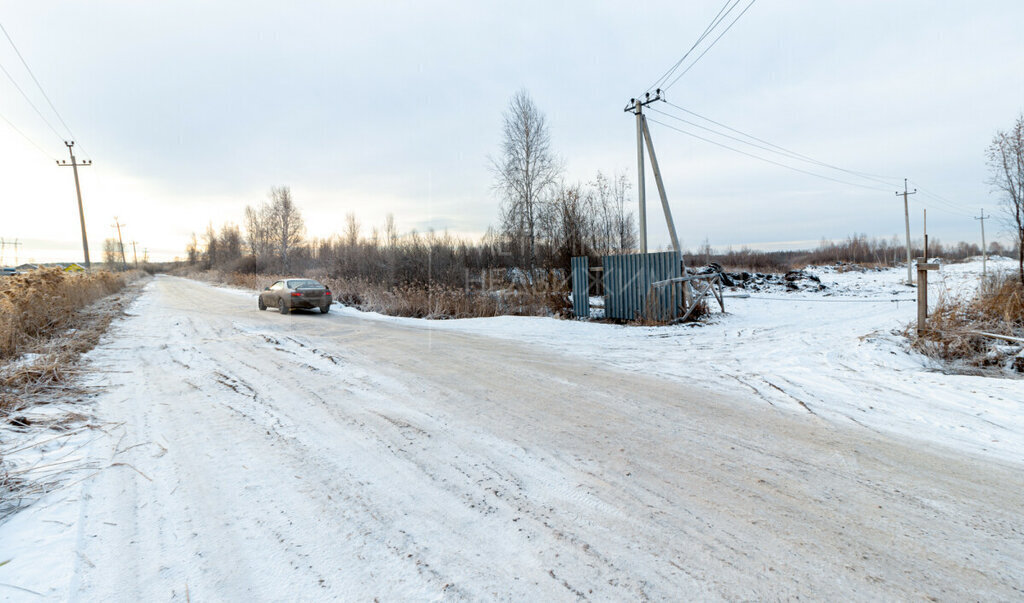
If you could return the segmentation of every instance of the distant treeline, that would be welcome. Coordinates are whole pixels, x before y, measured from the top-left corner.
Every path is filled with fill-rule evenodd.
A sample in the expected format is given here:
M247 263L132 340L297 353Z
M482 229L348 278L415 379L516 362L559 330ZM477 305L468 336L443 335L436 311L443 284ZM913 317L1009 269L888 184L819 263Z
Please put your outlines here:
M714 261L726 269L771 272L781 272L810 265L829 265L841 262L875 266L894 266L906 263L906 242L898 237L885 238L869 237L865 234L852 234L842 241L822 240L816 248L807 250L761 251L744 248L738 249L716 250L706 243L695 252L685 251L684 258L688 266L702 266ZM939 239L929 237L927 256L956 261L982 255L981 247L974 243L959 242L954 244L943 244ZM988 255L1016 256L1016 248L1007 248L996 240L988 244ZM923 239L911 239L911 258L924 257Z

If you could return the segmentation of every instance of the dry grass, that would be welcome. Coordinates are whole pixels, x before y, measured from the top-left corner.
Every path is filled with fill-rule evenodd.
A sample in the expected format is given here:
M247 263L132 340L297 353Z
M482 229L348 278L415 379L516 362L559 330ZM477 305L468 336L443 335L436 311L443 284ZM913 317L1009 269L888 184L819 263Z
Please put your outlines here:
M1012 354L1021 347L974 333L979 331L1014 337L1024 337L1024 287L1014 275L998 274L989 277L982 285L973 299L962 299L943 296L928 319L928 329L924 334L914 337L913 346L926 355L949 362L960 362L968 366L982 367L1002 364L1008 354ZM1024 372L1024 363L1017 362L1014 366L1015 370ZM916 328L908 328L908 333L916 332Z
M133 272L116 274L105 272L69 274L56 269L45 269L22 275L4 278L0 284L0 361L5 361L0 368L0 409L22 408L29 397L45 391L67 389L66 383L75 370L75 362L80 355L93 347L108 325L127 301L113 298L106 304L94 304L99 300L121 290L141 274Z
M544 283L534 287L507 283L500 289L475 286L469 289L449 287L435 283L421 284L407 284L391 287L359 278L338 278L314 272L307 275L330 287L336 301L362 310L395 316L435 319L490 317L499 315L568 316L571 310L567 291L561 290L557 283ZM189 277L250 289L259 290L284 277L283 275L209 271L188 273Z
M130 278L129 273L116 274L100 271L89 273L67 273L54 268L34 271L26 274L7 277L0 280L0 360L12 358L40 339L67 326L75 318L75 311L123 288Z

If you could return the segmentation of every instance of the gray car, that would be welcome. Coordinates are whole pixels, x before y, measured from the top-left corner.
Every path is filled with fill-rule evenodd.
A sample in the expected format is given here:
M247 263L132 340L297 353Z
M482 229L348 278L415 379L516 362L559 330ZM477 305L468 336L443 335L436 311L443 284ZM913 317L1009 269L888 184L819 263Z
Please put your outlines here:
M282 314L287 314L293 309L312 309L319 308L321 313L328 314L332 299L332 294L328 287L312 279L294 278L280 280L266 288L259 294L258 301L259 310L265 310L269 307L278 309Z

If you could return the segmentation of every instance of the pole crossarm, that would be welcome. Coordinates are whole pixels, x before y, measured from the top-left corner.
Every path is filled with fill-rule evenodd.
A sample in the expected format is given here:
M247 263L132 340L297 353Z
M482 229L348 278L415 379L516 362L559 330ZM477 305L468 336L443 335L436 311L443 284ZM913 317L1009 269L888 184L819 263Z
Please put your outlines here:
M666 99L661 89L660 88L655 91L655 95L652 97L650 93L645 93L644 97L640 98L631 98L629 102L623 110L625 112L629 112L636 113L641 111L642 107L646 106L658 101L665 101Z

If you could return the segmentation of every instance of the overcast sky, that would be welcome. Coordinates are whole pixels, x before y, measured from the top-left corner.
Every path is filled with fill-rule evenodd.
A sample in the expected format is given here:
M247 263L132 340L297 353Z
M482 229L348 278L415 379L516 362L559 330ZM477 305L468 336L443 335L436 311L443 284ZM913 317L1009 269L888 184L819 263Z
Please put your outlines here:
M635 121L621 109L684 55L722 6L723 0L679 2L334 2L64 1L7 3L0 20L78 141L76 151L96 164L80 171L92 257L98 261L116 215L127 225L123 233L158 260L182 255L189 233L229 221L240 222L245 205L263 201L270 186L290 185L312 237L341 232L346 212L355 212L367 233L391 212L401 231L434 229L475 237L496 221L497 206L488 159L499 148L502 113L515 91L525 88L548 119L554 149L565 161L567 182L587 182L600 170L636 178ZM912 234L920 236L922 207L928 209L929 234L946 242L980 239L976 216L981 207L998 216L998 199L989 190L984 152L997 128L1008 128L1024 107L1024 3L1014 1L758 1L666 94L673 104L831 165L884 177L884 184L720 140L775 161L877 190L824 180L750 158L652 122L650 127L683 246L806 247L855 232L888 237L903 232L902 200L893 193L906 177L923 192L911 197ZM20 240L19 260L81 260L81 247L73 175L53 162L67 157L66 134L5 38L0 38L0 62L59 133L55 134L0 72L0 114L31 140L0 119L0 238ZM647 177L651 246L669 243L651 176ZM694 127L651 111L650 119L715 138ZM674 106L660 104L658 110L693 120Z

